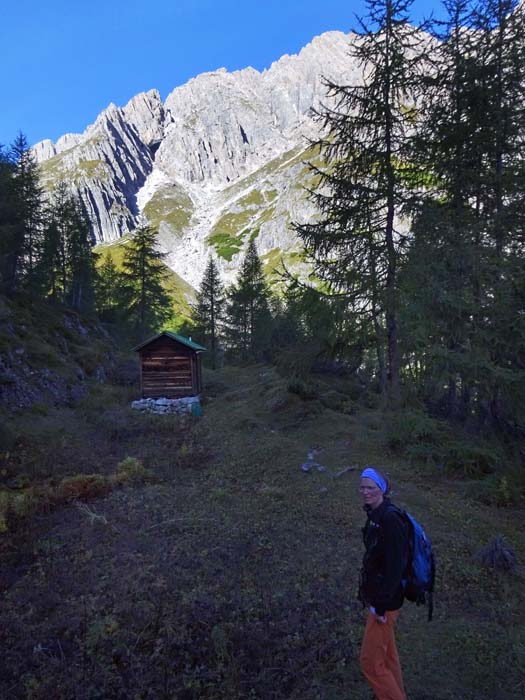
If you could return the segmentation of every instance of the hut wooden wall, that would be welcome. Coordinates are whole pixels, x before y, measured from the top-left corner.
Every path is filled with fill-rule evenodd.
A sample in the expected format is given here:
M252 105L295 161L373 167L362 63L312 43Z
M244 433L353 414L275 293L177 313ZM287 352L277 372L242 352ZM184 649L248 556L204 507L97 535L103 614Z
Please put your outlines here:
M141 350L141 384L143 397L157 398L161 397L172 398L194 395L200 392L200 384L197 380L197 363L194 352L190 349L165 336L153 341Z

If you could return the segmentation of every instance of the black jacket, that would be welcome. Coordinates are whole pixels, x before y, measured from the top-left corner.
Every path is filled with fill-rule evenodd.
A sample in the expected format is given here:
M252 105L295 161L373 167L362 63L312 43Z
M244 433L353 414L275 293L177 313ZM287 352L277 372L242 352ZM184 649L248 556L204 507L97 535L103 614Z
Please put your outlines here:
M399 511L385 498L382 504L377 508L373 510L365 506L368 518L363 530L363 537L365 548L361 573L359 596L364 605L373 606L379 615L383 615L386 610L397 610L402 606L404 598L402 580L408 557L408 534L407 525Z

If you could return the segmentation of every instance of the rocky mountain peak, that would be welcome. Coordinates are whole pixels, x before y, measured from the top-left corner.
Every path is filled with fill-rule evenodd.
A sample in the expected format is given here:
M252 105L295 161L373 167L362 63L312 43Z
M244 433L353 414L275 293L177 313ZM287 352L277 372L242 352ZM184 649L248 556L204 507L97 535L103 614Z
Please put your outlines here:
M317 137L319 127L312 117L312 108L326 101L325 77L340 81L359 80L359 69L349 57L350 36L334 30L315 38L296 55L286 55L261 72L250 67L230 73L224 67L199 75L173 90L164 102L156 89L135 95L123 108L110 104L82 135L68 134L55 143L46 140L33 147L48 187L65 178L73 191L82 198L94 223L94 237L97 242L112 242L133 229L141 212L157 227L171 267L194 287L198 283L208 254L214 252L226 277L233 274L249 238L257 238L259 252L273 259L276 251L294 251L298 246L289 226L290 220L301 220L314 215L301 186L307 176L303 158L309 139Z

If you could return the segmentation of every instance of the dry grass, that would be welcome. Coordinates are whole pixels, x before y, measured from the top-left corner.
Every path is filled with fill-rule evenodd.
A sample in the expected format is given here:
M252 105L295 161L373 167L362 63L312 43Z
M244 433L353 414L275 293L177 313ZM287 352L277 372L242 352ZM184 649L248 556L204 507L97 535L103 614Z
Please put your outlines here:
M517 700L523 696L524 610L525 587L521 568L513 575L483 569L473 555L499 531L523 562L523 545L518 526L524 511L518 506L495 508L467 498L461 482L391 456L385 446L387 435L381 415L375 410L350 414L323 405L324 393L338 389L330 379L316 382L314 399L288 392L287 382L266 366L209 373L204 416L200 421L130 414L125 390L108 387L91 396L63 427L63 434L71 437L80 426L91 439L81 460L86 473L77 483L73 464L69 475L61 458L59 484L103 483L118 471L137 475L139 461L157 481L132 480L133 487L115 488L101 496L39 515L25 530L3 541L5 603L0 614L0 645L7 650L0 662L0 690L5 698L164 698L218 700L329 700L344 697L367 700L371 694L358 673L357 658L364 617L354 595L361 553L360 528L364 519L356 488L359 469L370 461L385 467L394 481L397 502L411 510L433 537L439 564L434 622L427 623L424 611L407 604L399 624L399 646L411 700ZM309 452L324 469L301 470Z

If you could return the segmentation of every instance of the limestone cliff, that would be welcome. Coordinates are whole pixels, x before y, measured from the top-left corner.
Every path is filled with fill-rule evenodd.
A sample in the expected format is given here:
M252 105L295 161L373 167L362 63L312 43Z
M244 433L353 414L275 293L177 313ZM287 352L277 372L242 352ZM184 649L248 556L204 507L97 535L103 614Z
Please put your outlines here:
M332 31L316 38L297 55L283 57L262 73L250 68L230 73L223 69L200 75L174 90L163 103L157 90L137 95L123 109L111 104L82 135L68 134L54 144L47 140L34 146L46 186L52 188L58 180L66 180L73 191L81 197L94 224L95 242L113 242L134 228L141 213L160 231L160 240L171 268L194 287L199 283L209 253L215 254L227 281L232 280L248 240L253 237L269 270L283 254L294 265L300 261L299 246L289 222L307 220L316 214L305 196L304 186L310 176L303 160L316 156L308 148L308 140L317 137L320 128L311 111L327 100L324 78L344 82L360 80L360 69L347 53L354 36Z

